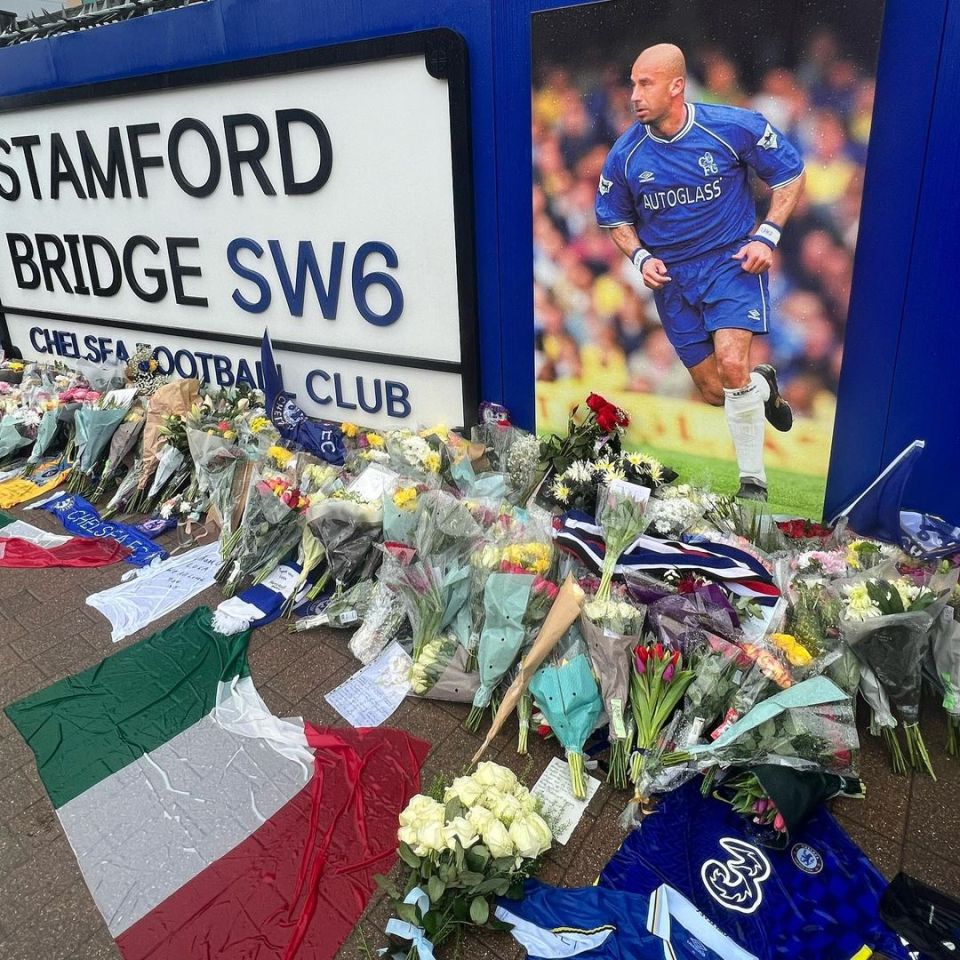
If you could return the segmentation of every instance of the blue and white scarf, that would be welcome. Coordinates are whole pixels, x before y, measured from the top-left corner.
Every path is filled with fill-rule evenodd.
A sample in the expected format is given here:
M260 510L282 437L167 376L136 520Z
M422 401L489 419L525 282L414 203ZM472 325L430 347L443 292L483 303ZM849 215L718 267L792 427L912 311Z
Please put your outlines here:
M775 606L780 594L769 573L758 560L746 552L722 543L713 542L701 537L692 537L685 541L663 540L642 533L621 557L615 569L615 576L639 570L669 570L688 571L719 582L733 594L749 598L764 606ZM602 529L589 514L572 510L562 518L560 529L555 538L557 545L576 556L589 568L598 574L602 568L606 549Z

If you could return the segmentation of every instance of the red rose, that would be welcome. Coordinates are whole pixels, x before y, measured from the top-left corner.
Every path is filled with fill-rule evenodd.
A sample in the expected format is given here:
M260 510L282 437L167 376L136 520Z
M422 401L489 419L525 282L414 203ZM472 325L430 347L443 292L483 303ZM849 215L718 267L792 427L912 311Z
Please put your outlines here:
M617 428L617 415L616 408L611 405L607 404L596 413L597 424L604 433L611 433Z
M622 408L616 408L617 418L617 424L621 427L627 427L630 422L630 417Z
M586 400L587 405L592 412L597 413L610 404L601 396L595 393L591 393Z

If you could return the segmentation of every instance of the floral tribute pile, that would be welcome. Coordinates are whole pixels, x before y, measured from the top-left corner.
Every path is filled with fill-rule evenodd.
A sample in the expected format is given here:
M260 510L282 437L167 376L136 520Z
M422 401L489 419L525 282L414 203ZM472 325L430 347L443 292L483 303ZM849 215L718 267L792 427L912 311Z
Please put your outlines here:
M130 368L81 372L60 366L6 364L0 390L0 508L48 489L22 482L55 462L73 490L98 504L104 517L160 518L176 525L183 545L212 530L221 545L218 578L227 597L286 579L276 605L296 629L336 628L357 660L369 665L394 640L411 654L410 695L460 702L480 760L489 744L509 730L524 754L531 732L553 739L568 763L571 794L583 798L590 769L624 792L624 823L630 825L663 794L702 774L704 789L727 796L770 845L787 843L787 822L765 785L763 770L780 766L799 778L832 776L847 794L858 785L857 697L869 705L871 734L884 738L894 771L934 771L920 725L921 690L933 687L948 717L950 754L960 755L960 599L956 558L923 563L894 546L807 521L769 517L762 505L737 501L679 480L670 466L621 445L630 416L594 393L571 414L565 435L539 438L512 424L505 409L486 403L470 431L438 425L382 431L351 424L329 425L337 455L331 462L280 437L257 390L158 378L147 351ZM416 797L400 819L399 854L410 873L396 895L398 934L411 948L453 936L465 924L492 924L491 900L533 874L551 835L528 792L507 770L483 763L430 797Z

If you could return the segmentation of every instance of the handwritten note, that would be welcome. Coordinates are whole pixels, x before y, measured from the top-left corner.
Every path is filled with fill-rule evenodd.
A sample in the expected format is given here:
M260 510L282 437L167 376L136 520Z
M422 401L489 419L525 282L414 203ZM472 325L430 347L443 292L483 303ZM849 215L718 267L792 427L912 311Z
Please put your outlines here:
M599 788L601 782L594 777L586 776L586 798L582 800L575 798L571 791L568 763L554 757L530 792L542 801L543 814L554 829L554 841L563 846L568 842L593 797Z
M410 690L409 675L413 660L395 641L388 645L374 662L360 670L325 696L326 701L346 720L354 727L369 727L378 726L384 722L394 713Z

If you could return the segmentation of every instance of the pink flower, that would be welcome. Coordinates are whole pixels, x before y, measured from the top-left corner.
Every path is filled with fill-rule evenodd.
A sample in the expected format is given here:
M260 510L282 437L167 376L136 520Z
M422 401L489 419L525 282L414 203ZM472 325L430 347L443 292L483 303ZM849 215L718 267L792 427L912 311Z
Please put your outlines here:
M773 822L774 829L780 832L785 832L787 828L786 823L781 813L778 812Z
M664 671L663 676L663 683L670 683L674 676L675 670L675 666L673 662L670 662Z

